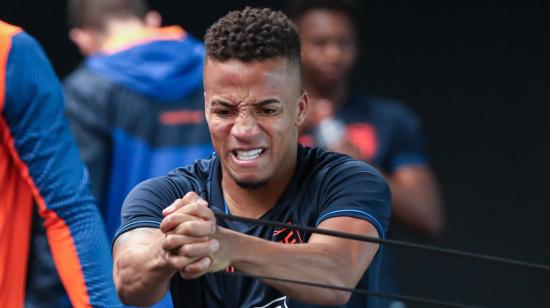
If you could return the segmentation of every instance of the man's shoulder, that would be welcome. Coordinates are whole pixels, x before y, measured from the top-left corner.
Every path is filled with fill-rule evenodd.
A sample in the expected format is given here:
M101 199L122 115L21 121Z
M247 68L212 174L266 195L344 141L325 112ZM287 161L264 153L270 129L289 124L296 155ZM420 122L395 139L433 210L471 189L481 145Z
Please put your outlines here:
M64 78L63 83L64 89L65 91L78 92L80 96L93 97L109 92L114 87L114 83L89 69L83 64L82 64Z
M79 84L82 82L91 82L95 84L99 84L112 85L112 82L100 75L96 73L85 65L85 63L81 63L79 66L66 76L64 80L64 84ZM87 84L82 84L87 88L93 88Z
M200 194L208 189L208 184L211 180L217 161L214 154L211 158L197 160L191 164L177 168L167 174L149 179L142 182L135 187L129 195L131 200L138 199L156 199L160 196L163 199L168 196L168 199L172 201L183 196L190 191L194 191Z
M35 38L26 32L21 30L21 31L17 32L12 36L11 43L11 50L14 51L14 50L23 52L34 53L42 52L40 45Z
M382 178L382 175L371 165L365 162L353 158L347 155L339 153L326 151L315 147L303 147L301 151L302 160L301 161L301 168L305 170L309 170L309 176L318 177L324 177L331 175L362 174L370 176ZM353 178L348 179L353 181Z
M198 183L205 183L211 180L212 176L216 166L219 162L214 152L210 157L202 159L197 159L191 164L185 166L179 167L171 171L166 177L178 178L196 181Z
M365 91L355 90L350 101L347 105L349 108L355 112L363 112L368 114L373 117L380 117L386 119L390 119L400 120L410 118L416 118L417 116L416 112L404 102L397 99L387 97L374 94L369 94Z
M409 106L405 103L401 101L396 99L379 96L372 96L370 100L370 104L372 109L375 114L378 114L385 118L392 118L398 120L404 120L418 117L415 111Z

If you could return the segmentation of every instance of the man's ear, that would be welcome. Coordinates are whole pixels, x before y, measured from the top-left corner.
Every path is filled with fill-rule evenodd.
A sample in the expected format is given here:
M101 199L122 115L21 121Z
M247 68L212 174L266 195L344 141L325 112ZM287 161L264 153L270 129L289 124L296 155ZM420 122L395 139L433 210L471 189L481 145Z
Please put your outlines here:
M153 10L147 12L144 18L145 25L149 27L156 28L160 27L162 23L162 18L161 14L157 11Z
M304 122L307 115L309 104L309 98L308 94L306 90L302 89L300 95L297 105L297 114L296 121L295 125L298 127L302 125Z
M72 42L77 46L80 51L84 56L88 56L99 51L101 48L102 43L101 41L100 34L92 30L87 30L79 28L72 28L69 32L69 37Z

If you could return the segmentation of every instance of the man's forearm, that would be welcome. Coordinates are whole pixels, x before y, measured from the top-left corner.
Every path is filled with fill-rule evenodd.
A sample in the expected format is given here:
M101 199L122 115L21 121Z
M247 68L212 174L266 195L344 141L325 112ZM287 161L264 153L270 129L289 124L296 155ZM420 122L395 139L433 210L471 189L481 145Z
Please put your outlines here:
M440 234L443 228L444 222L443 207L441 197L435 179L430 170L426 167L403 167L393 174L386 177L390 186L392 193L394 206L391 213L400 221L413 228L428 235L435 236Z
M118 295L123 303L131 305L148 306L157 302L167 293L169 281L176 271L172 268L168 266L161 254L160 239L151 245L135 245L121 252L115 259L114 271L115 283Z
M228 241L232 248L233 261L232 265L239 271L255 275L273 277L345 287L355 287L375 253L377 249L375 245L360 243L349 244L350 240L344 240L339 244L334 245L320 242L316 243L296 244L292 245L273 242L227 230L223 241ZM284 294L297 300L313 304L342 304L348 301L351 293L270 280L263 281L274 287ZM371 253L363 253L366 248Z

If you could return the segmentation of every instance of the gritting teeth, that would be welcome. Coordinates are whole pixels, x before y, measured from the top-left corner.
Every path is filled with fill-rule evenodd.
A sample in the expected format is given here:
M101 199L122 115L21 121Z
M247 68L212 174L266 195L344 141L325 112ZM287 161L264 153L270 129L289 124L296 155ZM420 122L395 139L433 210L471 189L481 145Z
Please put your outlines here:
M260 149L253 149L255 150L245 151L236 151L237 155L240 156L250 156L258 154L260 154L262 150Z
M239 160L251 160L255 159L259 157L262 151L262 149L253 149L255 150L245 151L235 151L236 155Z

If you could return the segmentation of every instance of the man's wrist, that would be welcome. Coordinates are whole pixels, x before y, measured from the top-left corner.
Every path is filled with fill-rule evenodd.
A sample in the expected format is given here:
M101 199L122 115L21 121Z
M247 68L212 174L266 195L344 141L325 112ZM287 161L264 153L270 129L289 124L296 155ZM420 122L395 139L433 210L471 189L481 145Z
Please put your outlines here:
M161 272L165 272L171 274L175 273L177 270L172 267L166 258L167 252L163 249L162 245L165 235L164 233L153 245L153 249L149 250L153 253L152 259L153 261L152 266L154 270Z
M269 244L269 241L223 228L220 228L222 232L220 232L220 243L225 244L224 252L229 260L231 266L239 267L249 265L257 262L258 257L261 253L261 250L266 249L265 244Z
M240 244L241 239L240 238L242 234L232 230L221 227L218 227L217 238L220 243L220 245L222 256L232 267L241 259L242 254L242 250L246 248Z

